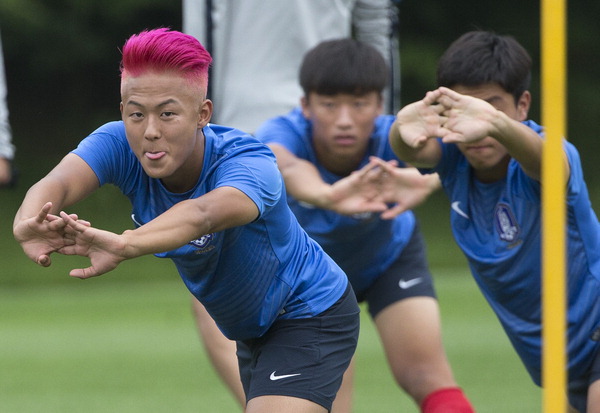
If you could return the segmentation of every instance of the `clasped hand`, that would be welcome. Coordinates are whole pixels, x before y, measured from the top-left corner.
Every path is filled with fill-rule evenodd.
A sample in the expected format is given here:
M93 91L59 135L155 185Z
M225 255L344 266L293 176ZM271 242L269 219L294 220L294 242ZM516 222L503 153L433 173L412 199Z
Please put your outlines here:
M88 221L82 220L75 214L69 214L62 212L58 215L49 214L53 203L47 202L36 216L18 222L14 228L14 234L16 239L21 245L26 255L35 262L45 268L51 265L51 254L56 253L67 255L78 255L90 258L91 266L87 268L71 270L70 275L77 278L87 278L103 274L113 269L125 258L118 253L123 250L124 243L117 234L93 228Z
M443 86L427 93L424 99L406 106L398 113L397 118L398 130L403 141L412 148L419 148L426 144L428 139L441 137L445 143L474 142L480 140L492 134L493 126L492 121L497 114L497 110L486 101L473 97L460 94Z
M332 185L332 203L329 208L343 215L351 215L366 212L379 212L382 219L392 219L398 215L421 204L437 187L437 175L423 175L414 168L399 168L396 160L386 161L372 155L368 164L346 177L339 180Z

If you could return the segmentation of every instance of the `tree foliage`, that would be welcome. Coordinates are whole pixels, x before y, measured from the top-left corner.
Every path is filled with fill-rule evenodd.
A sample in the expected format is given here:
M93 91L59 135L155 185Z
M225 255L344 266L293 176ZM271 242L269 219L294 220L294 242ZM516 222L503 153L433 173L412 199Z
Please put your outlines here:
M101 123L118 117L118 78L119 48L128 36L145 28L166 27L181 29L181 1L134 0L1 0L0 5L0 24L8 82L11 122L20 156L31 156L37 151L48 156L49 146L60 156ZM515 36L530 52L534 61L532 118L539 120L540 3L520 0L466 0L458 1L436 0L397 0L400 17L400 42L402 65L402 101L406 103L420 98L435 85L435 68L438 58L451 41L464 32L475 29L484 29ZM568 137L580 148L588 181L600 186L600 176L596 177L594 165L600 152L600 141L594 136L600 125L597 113L600 106L599 82L600 39L600 2L585 2L579 0L568 3ZM19 163L26 163L28 159L20 158Z

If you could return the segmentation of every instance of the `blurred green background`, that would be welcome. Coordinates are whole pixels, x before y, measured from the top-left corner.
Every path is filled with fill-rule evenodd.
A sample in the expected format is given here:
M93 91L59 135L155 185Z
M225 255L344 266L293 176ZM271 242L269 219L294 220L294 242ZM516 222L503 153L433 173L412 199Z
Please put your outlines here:
M181 5L179 1L135 0L1 0L0 24L8 82L10 118L17 150L16 164L21 174L18 187L0 191L0 412L103 412L108 411L131 412L235 412L235 405L212 371L198 341L190 312L188 295L169 262L148 257L122 264L117 270L96 280L81 281L68 278L69 268L86 265L85 260L72 257L54 257L52 268L42 269L27 260L12 237L12 219L27 188L39 179L85 136L101 124L119 117L119 49L128 36L143 29L164 26L181 30ZM427 241L442 310L445 342L457 378L480 412L528 412L540 410L540 394L525 373L496 320L479 293L449 232L447 199L440 192L417 210ZM474 0L452 2L440 0L419 1L404 0L399 4L403 103L415 101L435 85L435 66L438 58L451 41L467 30L484 29L513 35L530 50L534 63L532 118L539 120L539 2ZM600 2L577 1L568 3L568 137L579 149L595 206L600 200L600 176L597 172L599 118ZM355 412L418 411L406 397L396 389L370 322L364 322L359 346ZM118 231L130 227L128 202L112 187L107 187L72 210L99 227Z

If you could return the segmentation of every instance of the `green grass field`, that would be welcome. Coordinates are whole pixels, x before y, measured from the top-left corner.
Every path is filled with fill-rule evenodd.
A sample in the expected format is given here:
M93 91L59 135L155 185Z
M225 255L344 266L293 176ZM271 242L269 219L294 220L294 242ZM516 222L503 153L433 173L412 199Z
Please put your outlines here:
M117 270L100 278L83 281L68 278L68 270L73 267L87 265L84 259L56 256L51 268L39 268L26 258L12 237L12 218L23 195L22 188L16 191L0 191L0 260L2 267L0 274L0 412L206 412L215 413L240 411L211 369L197 336L190 310L189 296L170 262L149 257L123 263ZM541 411L540 391L531 382L495 318L476 287L447 230L447 205L436 195L427 209L418 210L427 241L442 311L445 345L457 379L480 413L508 413ZM371 322L364 311L357 361L355 392L355 412L419 412L408 398L394 385ZM128 203L108 188L73 210L101 228L121 230L129 226Z

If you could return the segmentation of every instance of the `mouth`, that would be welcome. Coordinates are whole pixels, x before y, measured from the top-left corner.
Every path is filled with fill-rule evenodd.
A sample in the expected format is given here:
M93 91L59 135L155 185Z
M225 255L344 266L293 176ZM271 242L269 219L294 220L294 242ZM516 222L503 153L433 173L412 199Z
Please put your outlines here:
M144 152L144 156L147 158L151 160L158 160L162 158L166 155L166 152L162 151L158 151L150 152L146 151L148 152Z
M339 135L335 137L335 143L341 146L348 146L353 145L357 142L356 141L355 137L350 135Z

